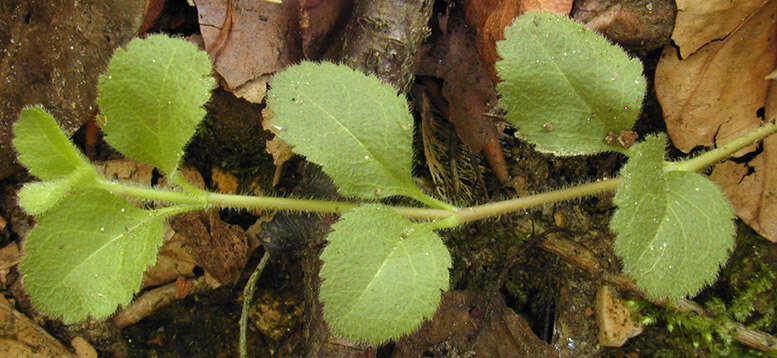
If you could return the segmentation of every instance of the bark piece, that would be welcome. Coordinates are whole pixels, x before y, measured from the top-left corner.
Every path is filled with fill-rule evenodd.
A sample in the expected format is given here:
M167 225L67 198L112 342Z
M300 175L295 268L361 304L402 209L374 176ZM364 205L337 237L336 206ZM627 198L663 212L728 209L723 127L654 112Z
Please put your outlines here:
M38 325L21 313L13 309L5 298L0 295L0 356L5 357L46 358L53 357L76 358L65 346L50 335Z
M96 113L97 77L104 72L115 49L133 37L140 26L143 18L144 2L135 0L33 1L0 1L0 88L0 145L0 178L6 177L18 168L14 162L15 154L11 146L11 125L18 117L20 111L25 105L42 104L52 113L69 136Z
M672 46L666 46L656 71L655 84L658 99L664 112L667 129L674 146L687 153L697 146L721 145L759 126L761 121L757 114L759 108L763 107L767 92L768 81L763 78L772 71L777 60L777 19L774 15L777 1L770 0L745 18L731 34L722 40L709 43L687 58L681 59L676 48ZM741 151L736 155L742 155L751 150Z
M339 46L339 53L335 54L342 63L368 74L374 74L383 81L392 85L402 93L407 93L412 82L421 43L431 33L427 26L432 12L433 1L429 0L377 0L373 1L358 1L354 8L353 15L349 20Z

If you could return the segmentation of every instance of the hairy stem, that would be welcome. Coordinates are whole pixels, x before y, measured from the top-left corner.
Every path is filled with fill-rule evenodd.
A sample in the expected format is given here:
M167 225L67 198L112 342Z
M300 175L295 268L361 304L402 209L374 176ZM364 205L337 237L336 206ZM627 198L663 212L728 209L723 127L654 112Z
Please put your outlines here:
M777 117L773 117L767 124L736 139L725 145L705 153L694 158L678 162L667 163L665 167L665 171L690 171L694 172L725 159L741 149L754 144L764 138L777 131Z
M151 200L175 203L185 205L165 208L170 211L163 214L167 215L211 207L302 211L322 213L344 213L358 206L360 202L351 202L221 194L197 190L187 192L131 186L101 178L96 181L96 186L115 194ZM425 208L394 206L393 209L403 216L414 219L435 220L434 227L438 229L450 228L469 222L537 207L547 204L596 194L617 189L623 180L619 178L613 178L525 197L458 209L451 205L425 195L423 202L437 208ZM715 163L777 131L777 123L773 120L767 124L721 147L689 160L665 163L665 170L696 171Z

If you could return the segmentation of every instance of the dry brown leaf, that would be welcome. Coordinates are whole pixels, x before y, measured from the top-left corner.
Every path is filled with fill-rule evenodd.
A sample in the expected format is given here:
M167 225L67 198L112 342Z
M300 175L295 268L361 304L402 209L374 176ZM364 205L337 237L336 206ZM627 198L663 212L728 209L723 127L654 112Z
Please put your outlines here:
M187 238L180 234L176 233L166 226L165 241L158 254L156 263L145 272L143 282L141 287L143 288L165 284L175 280L179 277L194 277L194 269L197 265L194 259L185 246L187 242Z
M302 57L299 37L298 14L298 1L288 0L278 4L265 1L235 0L231 21L224 21L229 13L227 5L233 1L217 0L201 0L196 2L199 16L200 29L206 48L219 52L215 57L214 69L224 80L226 89L250 101L258 103L264 95L264 89L272 74L297 61ZM222 36L221 26L231 26L226 36Z
M726 0L676 0L677 8L677 15L672 38L679 48L682 58L686 58L708 43L725 38L738 28L744 19L748 18L752 14L762 8L769 0L740 0L736 1ZM765 9L774 12L774 6Z
M531 357L546 357L559 356L553 347L540 339L534 334L525 319L506 306L501 297L486 301L480 294L473 291L452 291L444 293L440 306L433 319L422 324L421 328L411 335L404 337L397 342L393 358L418 357L431 349L439 349L464 353L470 351L477 357L508 357L512 358Z
M496 49L496 41L504 40L504 29L513 22L514 18L529 11L536 11L540 10L549 11L565 16L569 14L573 5L573 0L516 0L512 1L492 0L470 0L465 3L466 18L469 24L475 27L477 34L477 49L484 67L494 83L499 81L494 68L494 63L499 59Z
M418 74L440 78L444 80L441 93L447 103L441 99L439 94L432 94L432 99L449 122L453 124L460 139L475 153L484 153L499 180L505 183L509 178L504 157L498 139L499 134L491 118L484 116L496 105L497 99L494 85L476 55L474 34L468 28L461 17L456 14L451 16L446 33L421 59ZM432 86L427 86L428 89L438 91Z
M96 350L85 338L81 336L77 336L70 341L71 345L76 353L77 358L98 358L98 354Z
M12 242L0 249L0 287L4 288L8 283L8 275L12 272L11 268L15 266L21 261L22 253L17 243L16 242Z
M777 242L777 136L773 135L763 140L763 151L747 163L736 163L732 161L727 161L717 166L710 177L721 186L727 198L733 205L738 216L761 235L773 242ZM765 114L767 119L772 119L777 113L777 81L771 81Z
M632 52L644 55L669 43L674 26L676 7L674 0L635 0L631 1L609 0L577 0L572 11L572 18L582 23Z
M170 226L175 230L185 236L187 241L186 246L198 264L220 282L225 284L234 283L239 279L240 274L246 263L249 255L247 237L244 231L239 226L226 223L219 218L217 211L208 211L192 212L176 216L170 220Z
M680 60L676 47L666 46L656 71L655 84L657 95L663 109L668 132L675 147L687 153L697 146L721 145L760 125L761 119L756 115L759 108L763 107L767 92L767 82L764 78L774 67L777 56L777 19L774 15L777 1L770 0L755 11L734 31L724 39L707 44L692 55Z

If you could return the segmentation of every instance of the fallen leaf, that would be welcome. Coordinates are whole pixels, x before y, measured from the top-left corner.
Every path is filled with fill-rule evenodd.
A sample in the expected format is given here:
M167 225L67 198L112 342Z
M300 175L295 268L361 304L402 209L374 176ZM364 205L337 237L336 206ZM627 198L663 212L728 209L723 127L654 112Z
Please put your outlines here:
M504 40L504 29L513 22L514 18L529 11L548 11L567 16L574 5L572 0L519 0L510 1L494 0L472 0L464 3L467 22L476 28L477 36L477 47L480 58L491 79L495 83L499 81L493 64L499 59L496 49L496 41Z
M531 357L550 357L559 355L553 347L538 338L532 331L526 320L507 307L501 297L488 300L473 291L451 291L444 294L439 309L432 320L424 322L418 331L399 340L396 344L393 358L418 357L435 348L443 348L461 353L472 352L477 357L508 357L512 358Z
M742 21L761 9L773 12L774 6L764 7L768 0L740 0L736 1L726 0L676 0L677 8L677 14L672 39L680 49L681 58L685 58L707 44L711 42L725 38L741 26Z
M667 130L674 146L687 153L697 146L721 145L759 126L761 121L757 114L758 110L763 107L767 92L767 81L763 78L773 70L777 55L777 18L774 13L777 1L769 0L743 18L737 14L737 19L744 20L727 36L721 40L708 43L687 58L681 59L676 48L670 45L665 47L655 75L655 89L664 113ZM743 155L748 151L740 151L737 155ZM707 3L700 0L697 5Z
M81 336L77 336L70 341L71 345L76 353L77 358L97 358L98 354L96 350L85 338Z
M440 100L437 105L449 122L453 124L459 137L473 152L485 154L495 174L502 183L509 179L501 147L498 140L499 135L493 120L485 115L496 106L497 98L494 83L490 78L475 53L476 52L474 35L458 14L453 14L447 26L448 31L421 59L418 74L440 78L444 80L441 93L445 101ZM432 94L433 100L440 95Z
M572 18L582 23L633 53L644 55L669 43L674 26L676 7L674 0L648 0L630 1L608 0L576 0L572 12Z
M187 241L186 246L197 264L223 284L236 283L248 259L248 245L246 233L239 226L227 224L218 217L218 211L207 211L191 212L174 217L169 221L172 228L185 236Z
M11 271L11 268L15 266L21 261L22 253L17 243L16 242L12 242L0 249L0 287L5 287L8 283L8 275Z
M197 264L186 246L187 238L183 235L176 233L166 226L165 241L158 254L156 263L145 272L143 282L141 288L163 285L175 280L179 277L194 277L194 269Z
M198 11L200 28L206 48L219 52L215 58L214 69L224 80L226 89L238 96L258 104L263 97L266 85L272 74L297 61L301 58L298 17L299 5L297 1L287 0L279 4L263 1L235 0L231 14L226 6L232 1L216 0L201 0L196 2ZM232 26L226 35L222 35L221 27L225 25ZM228 13L232 16L231 21L224 21Z
M773 135L763 140L763 151L747 163L739 163L729 160L717 165L710 176L712 180L719 184L727 198L732 204L737 215L761 235L773 242L777 242L777 135ZM765 113L767 119L773 119L777 113L777 81L771 81Z

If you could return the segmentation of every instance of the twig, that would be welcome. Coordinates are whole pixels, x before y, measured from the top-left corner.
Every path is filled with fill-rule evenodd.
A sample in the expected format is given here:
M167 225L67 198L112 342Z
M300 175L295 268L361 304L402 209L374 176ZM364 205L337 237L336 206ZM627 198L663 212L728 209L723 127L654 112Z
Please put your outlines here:
M131 325L150 315L158 309L179 299L179 283L171 283L166 285L150 290L139 297L131 304L118 312L111 320L116 327L121 328ZM191 290L187 293L197 293L209 289L203 277L193 279L187 280L191 285Z
M680 312L693 312L704 318L712 319L712 314L706 311L702 306L691 300L680 299L669 303L665 299L661 300L650 299L642 290L638 289L634 281L623 275L606 273L601 268L594 255L586 248L572 241L549 237L536 245L542 249L557 255L566 261L584 270L592 275L601 277L606 281L617 286L622 289L630 291L659 306L672 308ZM734 339L740 343L749 347L763 351L777 352L777 338L765 332L748 328L736 321L728 320L727 326L734 334Z
M249 278L244 288L242 310L239 324L240 326L239 349L241 358L247 358L247 341L246 343L247 325L248 313L255 290L256 283L267 263L269 259L269 252L265 251L259 263Z

